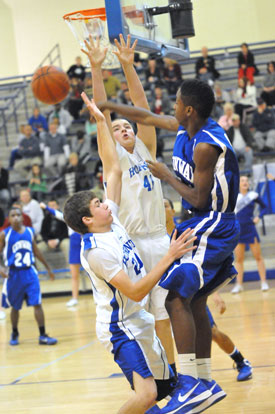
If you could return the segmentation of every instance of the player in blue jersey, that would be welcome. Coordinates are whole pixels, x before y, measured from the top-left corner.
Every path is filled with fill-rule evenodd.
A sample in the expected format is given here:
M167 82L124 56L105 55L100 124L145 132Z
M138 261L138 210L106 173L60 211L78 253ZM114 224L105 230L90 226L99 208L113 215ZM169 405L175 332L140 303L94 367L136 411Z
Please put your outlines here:
M244 262L246 245L247 246L248 244L256 261L261 283L261 287L262 291L268 291L269 286L266 280L266 269L263 257L261 252L260 239L255 225L259 222L264 213L264 210L266 206L258 193L249 189L249 181L247 176L240 176L240 192L237 199L236 210L236 215L240 225L240 236L238 244L235 250L235 263L237 271L238 271L237 280L232 290L234 294L243 291L243 284ZM254 217L254 211L257 203L262 209L260 215Z
M209 85L197 80L185 80L178 90L175 107L175 116L157 115L145 110L105 102L101 108L115 110L133 121L177 131L173 154L173 167L176 177L170 171L165 164L147 161L153 175L168 183L181 195L183 207L194 212L194 217L177 226L179 234L187 228L192 227L197 237L197 250L175 262L161 279L160 285L169 290L166 305L171 321L178 354L180 379L186 387L185 399L180 393L176 404L174 399L162 409L162 413L185 412L196 413L208 408L226 395L211 377L211 329L206 309L207 298L210 293L236 276L236 271L233 265L233 251L237 244L239 235L239 226L234 213L239 188L239 170L236 155L225 132L214 120L209 117L215 101L213 92ZM192 391L204 387L211 389L213 395L193 410L185 409L188 399L192 397Z
M5 277L2 295L2 305L6 308L11 307L11 316L12 332L10 341L10 345L19 345L19 340L18 323L20 310L25 299L27 304L34 307L34 315L39 328L39 344L44 345L53 345L57 343L57 339L47 336L45 329L45 321L43 309L41 303L41 295L39 281L37 272L34 266L35 261L34 256L36 256L44 265L48 272L51 279L54 279L54 275L38 248L34 240L34 228L22 226L22 212L20 208L12 207L9 213L10 226L0 233L0 252L3 252L4 264L8 269L8 273L1 271L1 276Z

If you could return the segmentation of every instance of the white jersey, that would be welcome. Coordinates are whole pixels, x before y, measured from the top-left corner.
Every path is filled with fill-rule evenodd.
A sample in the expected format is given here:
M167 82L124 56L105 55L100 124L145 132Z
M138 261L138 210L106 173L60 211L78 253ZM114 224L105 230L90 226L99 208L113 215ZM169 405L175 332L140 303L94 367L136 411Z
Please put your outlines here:
M153 160L149 151L143 142L137 136L133 153L130 153L119 144L116 145L121 167L123 173L122 178L122 184L121 199L119 215L119 219L125 228L129 235L144 236L156 233L166 234L165 208L164 210L162 189L160 180L154 177L150 172L145 160Z
M105 200L112 212L113 218L113 222L111 226L111 231L103 233L85 233L82 239L81 256L81 263L91 279L93 290L94 299L96 304L97 322L109 324L112 323L121 323L122 328L131 331L132 327L132 320L130 316L136 314L139 320L138 312L147 313L143 310L147 301L147 296L140 302L135 302L127 297L109 283L114 276L123 269L126 272L132 281L135 282L142 278L146 273L143 264L133 243L126 231L117 218L118 210L118 206L110 200ZM92 266L88 264L87 258L88 251L92 262Z

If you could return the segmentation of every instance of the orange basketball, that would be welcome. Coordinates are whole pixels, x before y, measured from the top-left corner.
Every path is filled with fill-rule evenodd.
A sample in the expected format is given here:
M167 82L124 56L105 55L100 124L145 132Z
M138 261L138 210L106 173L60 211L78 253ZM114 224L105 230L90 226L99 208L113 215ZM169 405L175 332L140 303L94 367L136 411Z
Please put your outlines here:
M40 101L47 104L55 104L60 102L64 100L67 95L69 91L70 87L69 79L66 73L61 69L57 67L53 66L44 66L37 69L34 74L32 78L31 85L34 96Z

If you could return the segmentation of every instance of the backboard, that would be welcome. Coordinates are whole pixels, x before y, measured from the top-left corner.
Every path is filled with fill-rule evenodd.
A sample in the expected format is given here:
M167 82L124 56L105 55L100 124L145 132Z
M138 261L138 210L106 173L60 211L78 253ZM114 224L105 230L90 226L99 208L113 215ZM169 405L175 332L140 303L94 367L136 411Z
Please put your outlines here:
M148 53L157 53L162 56L177 60L179 62L189 57L189 53L188 40L183 38L177 39L172 38L171 22L169 13L150 16L146 11L147 8L162 7L169 5L169 0L105 0L105 5L110 43L113 43L115 38L117 38L121 32L125 38L130 33L133 40L138 39L138 44L136 50Z

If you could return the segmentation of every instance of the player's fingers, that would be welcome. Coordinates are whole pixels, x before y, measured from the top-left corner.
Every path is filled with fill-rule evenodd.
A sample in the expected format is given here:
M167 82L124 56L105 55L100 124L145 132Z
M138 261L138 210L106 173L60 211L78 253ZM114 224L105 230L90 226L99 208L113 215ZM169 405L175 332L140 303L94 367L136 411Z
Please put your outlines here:
M130 48L131 39L131 35L129 33L127 36L127 48Z
M89 42L92 47L94 47L94 42L93 38L91 34L89 34Z
M185 239L183 240L187 240L188 237L193 234L194 230L190 228L189 228L185 230L179 237L180 240Z
M120 39L120 42L121 46L125 47L126 46L124 38L122 34L119 35Z
M100 46L100 39L99 35L97 35L96 40L96 47L99 48Z
M82 91L81 96L86 105L89 106L90 105L90 101L85 92L83 92Z
M85 49L81 49L82 52L88 56L89 56L89 51L88 53Z
M118 50L121 51L121 45L118 41L117 39L114 39L115 44Z
M131 48L133 51L134 51L138 42L138 39L136 39L133 44Z
M175 229L172 236L171 241L175 241L176 239L177 233L177 229Z

